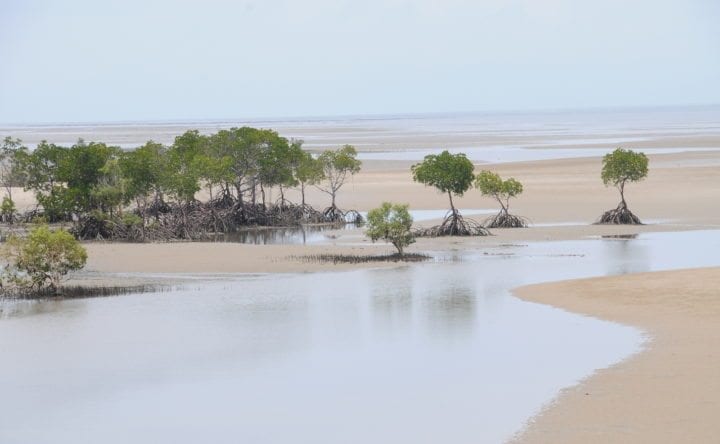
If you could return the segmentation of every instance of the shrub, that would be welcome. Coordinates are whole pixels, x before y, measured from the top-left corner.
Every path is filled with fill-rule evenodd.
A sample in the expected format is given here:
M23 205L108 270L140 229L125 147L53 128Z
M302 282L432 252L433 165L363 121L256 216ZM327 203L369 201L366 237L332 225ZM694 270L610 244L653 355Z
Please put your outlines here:
M368 213L367 228L366 234L373 242L382 239L393 244L398 251L399 256L403 256L405 247L415 242L415 238L411 231L413 220L408 211L408 205L394 204L385 201L380 207L372 210Z
M9 262L4 271L4 280L20 287L26 287L37 291L49 289L56 293L60 290L61 282L69 272L81 269L85 266L87 259L87 252L77 240L68 232L64 230L50 230L45 224L32 229L26 238L14 237L8 240L6 247L6 256Z
M11 198L4 196L2 202L0 205L0 216L2 219L2 221L12 224L14 220L15 216L16 210L15 204Z

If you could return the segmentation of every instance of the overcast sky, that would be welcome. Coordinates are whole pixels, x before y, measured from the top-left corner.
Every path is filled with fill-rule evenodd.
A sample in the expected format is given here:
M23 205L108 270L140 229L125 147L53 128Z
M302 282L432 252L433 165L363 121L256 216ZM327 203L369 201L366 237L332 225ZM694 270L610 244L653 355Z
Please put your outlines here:
M277 117L569 108L720 103L720 0L309 0L202 0L0 0L0 123Z

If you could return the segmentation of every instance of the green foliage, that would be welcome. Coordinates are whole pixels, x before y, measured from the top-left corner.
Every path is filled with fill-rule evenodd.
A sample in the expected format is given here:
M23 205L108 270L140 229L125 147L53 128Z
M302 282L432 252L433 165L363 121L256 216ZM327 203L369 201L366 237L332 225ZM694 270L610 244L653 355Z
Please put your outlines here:
M415 238L411 230L413 220L408 210L408 205L394 204L387 202L383 202L381 206L372 210L368 214L366 235L371 238L373 242L382 239L393 244L398 251L399 255L403 256L405 247L415 242Z
M602 162L603 166L601 176L603 183L607 186L612 185L617 187L621 195L622 203L625 203L624 194L624 187L627 182L635 182L644 179L648 174L648 158L644 153L618 148L614 151L604 156Z
M242 127L205 135L195 130L180 134L169 147L150 141L134 150L126 151L101 143L80 141L69 148L42 141L32 153L22 147L19 140L7 138L0 152L0 167L11 164L17 171L26 190L33 190L42 214L48 222L75 221L74 233L93 233L99 220L116 224L128 204L133 204L142 219L143 238L151 216L159 223L169 223L159 232L163 237L188 236L206 231L209 218L215 230L243 224L270 223L292 223L294 215L317 217L315 210L306 207L301 211L286 211L284 188L300 185L304 195L305 185L315 185L332 195L335 209L335 195L347 178L358 172L361 165L354 148L348 145L315 158L303 150L301 141L289 141L273 130ZM256 195L260 192L264 206L266 191L273 186L280 189L282 203L277 214L272 213L276 208L257 208ZM212 203L195 203L195 196L202 186L209 190ZM203 214L206 205L214 206L208 219ZM220 199L214 199L213 192L219 187L221 194ZM107 220L92 217L101 213L107 215ZM252 204L249 209L244 203L249 196ZM327 186L320 186L323 180L327 180ZM323 215L320 220L331 220ZM93 227L78 228L89 224ZM184 226L177 228L178 221ZM6 194L11 197L9 187Z
M495 198L500 204L504 212L508 212L510 199L517 196L523 192L523 187L521 183L513 178L503 180L499 174L490 171L484 170L479 173L475 179L475 187L478 188L483 196L489 196Z
M168 192L180 201L187 203L191 202L195 200L195 195L200 189L200 180L203 175L203 164L197 161L198 157L204 153L208 142L208 138L202 135L196 130L191 130L175 138L175 142L170 148L167 153L168 158L166 174L163 178Z
M25 285L37 291L47 288L58 292L63 278L71 271L82 269L87 261L87 252L71 234L64 230L50 230L45 224L32 229L26 238L15 237L8 240L6 255L11 261L5 268L5 280L21 286Z
M124 213L120 219L120 222L124 225L128 227L140 227L143 225L143 221L141 217L133 213Z
M50 220L68 219L70 214L80 214L107 205L118 205L121 200L117 196L110 198L107 193L98 193L97 187L113 185L113 180L108 180L108 174L115 174L115 183L120 172L112 168L112 160L117 157L119 150L101 143L89 143L79 140L77 144L67 148L42 141L32 153L21 156L19 164L25 178L25 188L34 190L38 202L45 210Z
M293 176L292 163L296 155L293 149L286 139L279 136L276 131L263 130L264 146L259 162L258 178L259 182L265 186L292 186L296 183Z
M109 212L112 216L116 209L122 212L122 205L128 201L127 190L126 191L127 180L123 177L119 159L123 152L118 148L113 148L114 151L111 157L100 170L101 175L98 181L91 190L91 197L94 207L97 207L104 212Z
M296 162L294 166L295 168L295 176L299 183L309 185L315 185L324 179L324 174L323 163L313 157L310 153L302 152L302 154Z
M346 145L336 150L327 150L320 154L317 160L322 166L323 175L326 182L324 185L318 185L318 188L332 197L332 202L331 207L335 207L335 201L337 192L343 186L349 174L351 176L359 172L362 164L360 160L357 160L357 150L351 145Z
M123 152L119 159L119 165L122 177L126 181L125 186L126 197L129 199L143 199L153 192L161 194L167 172L167 148L161 144L149 141L147 143L131 151Z
M300 186L301 192L302 205L305 205L305 187L308 185L316 185L322 181L325 177L323 163L319 160L313 157L310 153L306 152L301 149L302 141L297 141L292 144L297 147L293 159L293 168L296 181Z
M208 155L217 159L225 159L221 162L229 167L228 174L223 174L219 182L226 185L233 184L239 199L246 190L250 190L253 197L258 186L294 186L296 182L293 172L293 165L299 152L303 152L299 146L290 144L286 138L279 136L277 132L267 129L259 129L248 127L226 129L210 136Z
M14 139L10 137L5 137L0 148L0 186L5 187L6 196L12 200L12 187L24 186L25 182L25 175L22 166L22 162L28 153L27 148L23 146L20 139Z
M428 186L432 186L444 193L448 193L451 206L454 211L454 205L452 201L452 193L461 196L470 188L474 179L473 171L474 167L472 163L462 152L454 155L445 150L440 155L426 155L422 163L416 164L411 167L414 181L422 183Z
M2 218L2 220L11 224L13 223L16 211L16 207L14 202L9 196L4 196L0 205L0 215Z
M642 180L648 175L648 158L644 153L618 148L611 153L607 154L603 157L603 165L601 177L605 185L612 185L616 186L627 181L633 182Z

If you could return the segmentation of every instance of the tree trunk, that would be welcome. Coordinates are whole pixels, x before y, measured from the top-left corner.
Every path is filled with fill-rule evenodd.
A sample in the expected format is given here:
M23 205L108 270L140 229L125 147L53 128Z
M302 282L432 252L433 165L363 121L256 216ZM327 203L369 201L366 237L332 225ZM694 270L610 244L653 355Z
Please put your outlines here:
M451 209L454 214L456 211L453 201L452 196L452 194L449 190L448 193Z
M499 196L496 196L496 200L497 200L501 207L501 214L507 214L509 205L506 205Z
M302 205L304 208L305 204L305 183L303 182L301 182L301 193Z

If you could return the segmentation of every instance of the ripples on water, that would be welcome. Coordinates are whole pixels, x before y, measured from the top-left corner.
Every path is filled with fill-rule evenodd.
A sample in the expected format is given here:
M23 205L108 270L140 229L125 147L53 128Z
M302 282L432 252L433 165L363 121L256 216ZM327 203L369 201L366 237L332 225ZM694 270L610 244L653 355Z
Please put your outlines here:
M643 338L638 330L511 298L508 290L519 285L571 278L718 264L718 232L646 233L635 239L606 239L500 246L462 255L460 262L410 265L401 268L347 272L248 276L226 281L193 284L175 292L93 299L28 303L25 316L0 319L0 393L0 442L18 443L135 442L358 442L502 442L560 390L638 350Z

